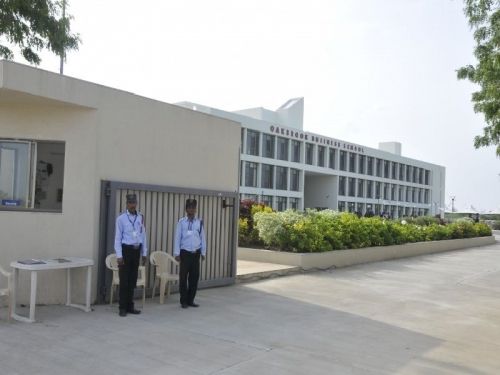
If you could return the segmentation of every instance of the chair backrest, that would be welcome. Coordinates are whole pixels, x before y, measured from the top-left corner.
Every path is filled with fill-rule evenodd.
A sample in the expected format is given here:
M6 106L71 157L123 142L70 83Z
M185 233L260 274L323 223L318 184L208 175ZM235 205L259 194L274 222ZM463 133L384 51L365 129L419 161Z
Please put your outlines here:
M172 262L177 265L178 263L175 259L174 257L167 253L162 251L156 251L151 253L150 258L150 262L156 267L157 271L157 273L170 273L169 270L169 262Z
M118 271L118 267L117 258L116 254L112 253L114 254L109 254L106 258L105 262L107 268L114 271Z
M11 273L6 271L0 266L0 274L1 274L7 278L7 288L0 288L0 295L8 295L10 294L11 284Z

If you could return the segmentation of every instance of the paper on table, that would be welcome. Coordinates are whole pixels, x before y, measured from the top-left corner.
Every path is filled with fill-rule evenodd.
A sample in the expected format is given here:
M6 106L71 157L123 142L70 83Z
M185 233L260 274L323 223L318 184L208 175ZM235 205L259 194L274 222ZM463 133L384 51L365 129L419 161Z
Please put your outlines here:
M23 264L29 265L40 264L47 264L44 261L35 259L27 259L25 260L18 260L18 263Z

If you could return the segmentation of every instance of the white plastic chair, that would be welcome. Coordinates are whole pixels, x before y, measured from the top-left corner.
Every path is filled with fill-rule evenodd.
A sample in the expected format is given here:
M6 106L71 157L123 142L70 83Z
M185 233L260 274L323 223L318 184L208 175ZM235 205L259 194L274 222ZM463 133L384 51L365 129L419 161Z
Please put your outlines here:
M6 271L0 266L0 273L7 278L7 288L4 288L0 289L0 296L6 296L8 299L8 313L7 320L10 321L10 319L12 311L12 297L11 293L12 287L12 275L11 273Z
M160 283L160 304L164 304L165 286L167 290L167 299L170 294L170 286L171 282L178 280L178 275L170 273L170 268L169 261L176 265L180 264L169 254L165 252L159 251L155 251L150 254L150 261L153 266L155 266L155 275L153 285L152 297L154 298L156 285L158 280Z
M113 301L113 296L115 287L120 285L119 276L119 272L118 267L117 258L116 254L111 254L106 257L105 263L107 268L113 271L113 275L110 294L110 306ZM137 287L142 287L143 291L142 306L144 307L145 303L146 289L146 267L141 265L138 270Z

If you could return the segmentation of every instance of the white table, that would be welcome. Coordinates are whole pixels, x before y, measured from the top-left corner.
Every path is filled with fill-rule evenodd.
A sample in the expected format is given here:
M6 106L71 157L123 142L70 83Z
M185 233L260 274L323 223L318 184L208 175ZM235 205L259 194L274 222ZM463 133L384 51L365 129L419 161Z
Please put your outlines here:
M37 283L37 273L38 271L67 269L67 296L66 305L81 309L86 312L90 312L91 282L92 267L94 263L91 259L72 257L63 257L68 262L60 262L56 259L40 259L45 263L41 264L24 264L17 261L11 263L10 265L14 270L12 297L12 305L13 307L11 315L12 318L20 321L32 323L35 322L35 314ZM17 288L19 284L19 270L31 271L31 279L30 302L29 318L21 316L16 313ZM81 305L71 303L71 268L87 267L86 294L86 305Z

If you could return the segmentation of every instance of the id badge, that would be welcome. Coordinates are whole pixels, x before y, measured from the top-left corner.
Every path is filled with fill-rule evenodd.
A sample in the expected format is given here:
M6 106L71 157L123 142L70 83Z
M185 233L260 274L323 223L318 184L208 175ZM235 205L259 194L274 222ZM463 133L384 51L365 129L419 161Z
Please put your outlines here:
M193 232L192 230L188 230L187 233L188 236L192 236Z
M138 234L137 231L134 230L132 233L133 237L136 238L137 238Z

